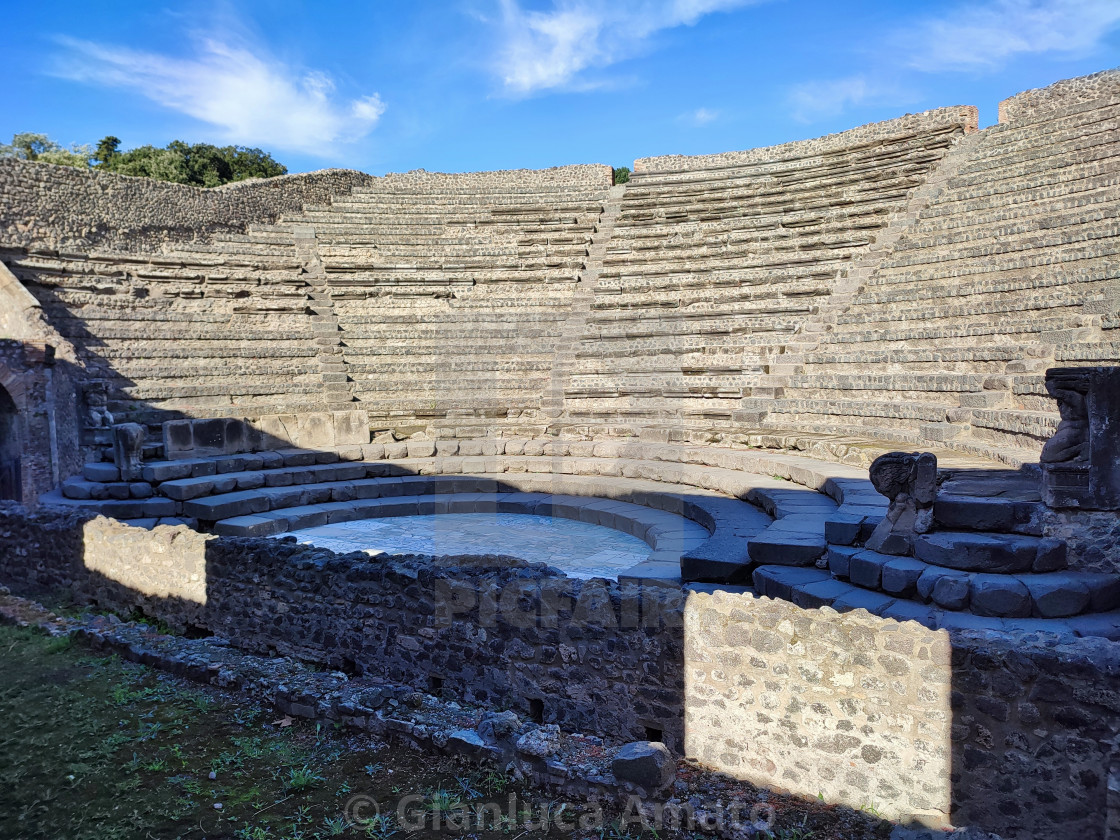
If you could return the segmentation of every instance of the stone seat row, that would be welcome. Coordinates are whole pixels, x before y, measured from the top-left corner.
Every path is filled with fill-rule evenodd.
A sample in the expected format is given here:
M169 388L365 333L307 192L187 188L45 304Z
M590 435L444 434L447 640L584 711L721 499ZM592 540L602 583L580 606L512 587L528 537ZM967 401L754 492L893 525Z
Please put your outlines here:
M375 233L422 234L426 231L479 231L508 236L554 228L576 230L592 226L598 217L601 207L585 207L569 211L527 212L517 215L480 212L474 215L443 215L427 213L422 214L382 215L366 219L348 215L309 220L326 242L336 241L339 234L355 224ZM333 230L337 224L342 231Z
M353 197L408 194L423 196L456 195L476 196L481 194L510 195L577 192L600 190L605 196L608 186L605 168L596 168L600 171L588 179L574 179L569 172L560 178L527 183L521 174L504 177L479 179L466 176L461 179L444 174L435 178L413 177L406 174L395 174L382 181L372 184L354 186L349 193Z
M669 186L643 190L638 188L628 189L623 202L623 213L667 212L676 214L690 207L697 209L740 202L747 206L766 206L782 200L783 195L788 197L789 204L796 206L803 201L842 197L868 197L906 187L938 158L931 157L920 162L899 166L886 166L874 172L857 169L838 170L815 173L810 177L800 175L771 178L745 178L720 182L709 180L685 190Z
M1011 270L998 270L987 274L963 275L950 280L931 280L921 284L884 284L867 287L851 298L864 307L886 304L892 306L902 303L943 300L948 305L958 305L960 299L979 297L982 301L990 296L1045 294L1052 290L1070 287L1073 292L1100 288L1099 284L1106 283L1111 279L1108 261L1101 259L1090 259L1053 267L1049 270L1031 272ZM1111 287L1103 286L1106 291Z
M1120 129L1120 108L1114 103L1104 107L1088 109L1071 118L1047 121L1047 130L1039 132L1037 124L1028 128L1014 125L995 126L986 134L984 145L961 166L960 173L961 177L970 177L981 173L1039 161L1047 157L1052 149L1075 148L1081 150L1113 144Z
M492 243L507 244L555 239L560 241L577 240L593 232L596 216L585 219L572 218L553 222L537 222L530 225L490 227L444 225L435 223L428 225L395 225L374 220L363 225L347 225L344 230L336 230L330 227L323 228L317 238L320 248L329 251L344 252L351 249L367 249L384 241L416 243L418 247L435 247L446 241L465 239L487 244Z
M746 206L765 206L781 200L784 194L792 206L819 198L848 196L852 198L871 196L907 187L941 156L936 155L902 165L887 165L873 170L853 168L759 178L750 177L720 181L711 180L683 189L666 186L649 189L632 188L627 190L623 203L623 212L656 212L677 213L688 207L700 208L741 201Z
M728 200L701 206L680 208L676 210L625 211L617 228L619 244L636 235L668 234L681 224L688 230L712 225L714 230L734 230L751 227L751 223L789 215L797 217L822 212L838 215L849 212L858 219L857 224L864 224L869 215L874 215L885 206L899 204L920 182L915 178L913 183L901 184L895 190L857 195L844 194L832 196L816 194L800 200L779 193L768 202L752 204L737 200Z
M674 244L668 243L638 250L625 251L615 250L604 259L604 268L634 269L640 266L667 263L686 269L693 263L701 264L730 259L745 267L759 260L769 264L777 255L796 254L806 257L817 253L824 260L831 260L837 250L861 249L875 241L873 236L865 231L857 232L838 228L835 234L821 237L812 232L779 235L697 245Z
M896 325L908 327L929 327L943 321L950 321L959 325L974 323L987 323L1000 318L1008 330L1016 329L1010 322L1039 313L1047 313L1051 318L1066 324L1060 329L1075 329L1093 324L1092 316L1085 314L1084 306L1100 298L1100 290L1091 288L1079 294L1077 290L1071 288L1069 296L1056 292L1034 295L991 295L982 300L946 306L942 309L924 302L914 305L896 303L889 307L865 308L863 318L854 313L838 316L836 320L863 335L889 330Z
M707 221L674 220L661 225L642 224L618 227L612 236L608 254L659 247L683 247L732 241L743 241L775 231L801 235L839 230L861 229L874 230L884 226L890 209L888 201L878 206L866 207L854 212L834 213L817 211L807 212L780 212ZM669 238L662 228L671 226L672 230Z
M941 207L937 213L919 213L924 229L933 233L966 231L989 226L1010 220L1030 220L1060 217L1079 212L1109 207L1120 193L1120 174L1110 173L1081 180L1062 180L1058 186L1048 186L1001 195L998 199L987 199L983 206L976 200L952 202L955 212L948 212L950 207Z
M1110 241L1098 239L1074 243L1057 251L1036 253L1026 249L989 259L941 260L934 263L882 267L867 283L867 292L881 286L903 287L910 285L965 278L982 280L996 276L1017 278L1043 272L1060 274L1069 267L1077 276L1086 266L1091 268L1103 261L1115 261L1120 255L1120 248Z
M754 571L752 579L754 589L758 594L790 601L806 609L817 609L827 606L842 612L858 609L899 621L916 621L929 628L957 631L980 630L998 630L1010 632L1039 631L1084 636L1116 637L1115 626L1120 614L1115 610L1072 615L1066 618L1020 617L1006 618L944 608L935 602L924 603L880 591L871 590L836 578L827 570L799 567L763 566ZM1060 577L1056 582L1058 592L1081 591L1079 586L1063 587ZM1054 602L1064 601L1068 595L1060 594L1054 598ZM1097 602L1103 606L1109 600L1103 599Z
M949 262L958 263L978 260L1007 262L1016 265L1010 261L1025 252L1038 258L1053 261L1055 255L1063 256L1062 252L1048 249L1068 249L1074 254L1076 246L1086 247L1086 256L1113 255L1116 249L1115 240L1120 232L1120 225L1114 219L1107 219L1098 224L1077 225L1070 229L1051 230L1034 237L1019 238L1013 237L1004 242L993 236L990 241L964 247L949 247L935 246L927 250L914 253L901 253L888 258L883 264L884 271L875 279L879 282L890 282L889 271ZM1100 244L1097 254L1089 250L1095 244Z
M1110 205L1091 208L1078 208L1065 213L1053 213L1039 217L1029 217L1016 213L1013 218L950 231L929 229L923 225L921 236L913 235L898 244L896 259L904 259L911 251L958 250L964 245L974 248L998 242L1004 246L1004 251L1015 250L1014 246L1039 234L1059 229L1073 237L1091 238L1093 232L1099 230L1110 232L1114 230L1117 214L1114 206Z
M361 249L349 244L345 251L326 247L319 251L323 258L336 263L354 262L360 264L392 261L423 255L427 261L431 256L423 252L437 247L443 260L460 259L472 260L484 257L491 257L512 261L545 257L570 258L586 256L587 243L547 245L523 245L519 243L501 242L491 244L465 243L461 245L448 243L444 241L433 242L411 241L398 244L389 244L379 240L373 249Z
M771 158L748 161L736 161L714 164L703 161L697 165L687 165L687 159L672 168L638 171L631 174L631 189L638 190L677 183L706 182L719 174L729 178L740 177L765 177L771 174L802 170L812 170L822 167L842 167L856 163L872 163L878 158L895 158L910 154L913 148L939 148L961 133L960 125L946 126L926 129L919 133L901 133L895 136L868 142L857 142L846 147L825 151L794 151Z
M693 292L699 294L722 294L749 289L751 294L760 296L797 294L801 290L811 291L815 294L831 291L831 285L837 279L838 269L803 266L779 270L769 269L764 272L756 269L743 271L659 271L655 273L632 274L622 275L619 271L597 280L594 289L596 296L623 294L641 295L648 299L656 299L669 293Z
M1111 188L1116 176L1118 162L1116 156L1100 154L1094 159L1063 163L1050 169L1042 169L1025 176L1008 180L987 180L968 185L955 184L950 194L937 204L921 211L920 218L933 218L944 215L964 214L973 210L983 211L996 208L1018 206L1037 199L1043 200L1077 195L1087 191Z
M559 199L545 198L535 201L492 202L484 197L475 202L409 201L357 201L342 199L334 201L327 209L304 211L299 217L300 223L332 223L337 220L353 219L360 220L383 216L405 219L429 219L445 223L460 220L484 223L500 219L530 219L578 214L597 215L603 203L601 196L589 195Z
M789 280L782 279L768 286L753 286L730 282L689 285L679 283L665 284L654 290L648 284L623 283L607 279L597 281L593 289L594 296L590 305L592 312L608 312L614 310L650 310L716 307L728 305L738 306L795 304L802 301L814 306L818 299L831 297L832 289L817 276ZM660 293L670 291L673 295Z
M1029 180L1045 173L1062 170L1073 176L1100 162L1106 167L1114 166L1116 130L1110 134L1068 137L1063 141L1048 142L1044 140L1036 143L1019 155L978 165L970 170L966 164L951 183L962 188L969 188L982 185L985 179L1009 182L1012 189L1022 188L1014 182L1021 178Z

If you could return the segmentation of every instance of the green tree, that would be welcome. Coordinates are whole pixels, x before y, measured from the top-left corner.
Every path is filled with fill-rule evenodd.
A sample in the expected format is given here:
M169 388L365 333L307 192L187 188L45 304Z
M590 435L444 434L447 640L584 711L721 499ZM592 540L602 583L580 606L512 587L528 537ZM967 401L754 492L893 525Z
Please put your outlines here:
M27 132L13 135L12 143L7 145L0 144L0 157L8 157L32 161L37 161L81 168L88 168L93 151L90 146L73 144L68 151L44 134Z
M176 139L163 148L147 145L124 151L120 150L121 140L114 135L103 137L95 148L88 145L73 145L68 151L44 134L22 133L14 135L11 144L0 144L0 156L85 168L93 166L99 170L178 183L209 187L250 178L267 178L287 174L287 169L259 148L236 146L219 147L203 143L190 145Z
M613 183L616 185L628 183L630 179L631 172L628 167L618 167L613 169Z
M122 152L118 151L119 140L114 137L105 137L94 154L101 168L121 174L152 178L179 183L210 187L254 177L266 178L286 174L286 168L260 149L234 146L217 147L210 144L189 145L181 141L172 141L163 149L148 145Z
M119 138L110 135L103 138L99 142L92 157L98 167L112 170L115 162L120 156L119 147L121 142Z

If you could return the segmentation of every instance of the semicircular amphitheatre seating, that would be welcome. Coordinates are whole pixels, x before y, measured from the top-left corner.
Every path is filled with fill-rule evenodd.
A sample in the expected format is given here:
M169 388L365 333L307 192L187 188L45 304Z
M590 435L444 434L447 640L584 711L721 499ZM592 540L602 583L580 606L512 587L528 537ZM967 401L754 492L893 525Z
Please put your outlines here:
M1116 609L1116 569L1046 532L1033 464L1061 418L1042 377L1047 367L1120 364L1120 284L1117 279L1120 75L1108 73L1004 101L1001 124L978 131L976 108L946 107L815 139L741 152L639 159L629 185L614 186L607 166L451 174L416 172L379 178L335 170L205 190L11 160L0 160L0 259L38 304L39 329L119 422L137 422L149 430L142 476L124 481L110 458L106 428L78 429L88 463L46 498L147 525L179 521L225 536L272 535L331 522L446 511L544 511L618 528L647 540L653 554L624 576L664 584L721 582L813 604L840 604L929 622L1071 620ZM874 457L897 448L935 450L945 477L986 472L1007 494L995 500L971 488L939 497L935 530L917 541L912 556L877 555L861 545L887 509L865 472ZM297 425L328 412L357 412L365 426L353 445L289 445L192 457L169 450L163 424L196 417ZM59 422L82 425L72 408Z

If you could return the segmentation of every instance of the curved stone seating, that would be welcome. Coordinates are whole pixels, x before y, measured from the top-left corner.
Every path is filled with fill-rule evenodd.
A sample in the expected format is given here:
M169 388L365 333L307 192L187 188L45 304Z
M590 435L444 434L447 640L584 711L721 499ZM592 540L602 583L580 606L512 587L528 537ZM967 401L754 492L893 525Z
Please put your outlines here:
M144 485L160 495L145 499L76 501L118 516L130 509L134 517L183 516L225 536L259 536L361 518L441 512L500 511L543 512L555 505L555 514L607 524L603 505L630 504L639 515L619 517L614 526L647 540L656 550L648 563L627 573L635 579L669 585L751 585L760 594L786 598L807 607L861 608L888 617L947 627L1047 626L1056 621L1085 634L1115 634L1120 604L1120 576L1065 569L1065 544L1040 536L1038 482L1028 473L991 473L975 469L950 470L935 509L938 530L919 538L914 558L880 554L861 547L885 512L886 500L874 490L862 469L767 451L640 442L494 438L483 440L411 440L319 451L298 449L145 464ZM132 485L116 481L112 464L91 464L77 495L98 484L119 494ZM711 534L692 542L657 517L659 512L685 517Z
M807 608L829 606L839 610L862 608L881 616L954 629L1069 629L1082 634L1120 638L1120 574L1066 569L1066 543L1042 535L1042 511L1036 475L1003 471L949 472L943 475L943 493L935 500L935 530L915 537L914 557L885 554L862 547L877 520L844 515L831 516L826 524L827 553L824 568L789 568L771 564L754 569L751 582L759 593L787 599ZM770 528L781 527L781 518Z
M605 497L685 514L713 532L711 539L679 555L671 577L694 579L746 579L751 568L761 562L813 563L824 554L824 521L838 506L828 495L811 492L806 486L849 494L843 513L880 518L885 505L858 470L807 459L756 452L608 442L500 439L489 441L415 441L320 451L287 450L145 464L143 485L161 495L150 499L96 501L90 487L132 487L116 480L113 465L92 464L85 480L66 484L67 495L81 497L69 503L96 508L121 518L184 517L210 524L219 533L271 533L292 509L412 495L505 491ZM393 461L340 460L340 455L354 459L362 457L397 456ZM771 516L788 518L785 525L771 530ZM759 473L743 471L753 465Z
M627 188L598 281L574 367L566 373L565 408L575 421L617 417L636 423L729 423L768 370L768 362L828 300L837 282L863 254L965 129L960 112L942 112L923 118L920 125L884 123L870 139L861 130L832 137L824 144L789 144L742 156L641 160Z
M941 191L920 212L845 307L826 319L825 329L786 357L792 373L777 400L762 408L763 424L838 432L866 428L875 411L927 391L921 415L901 416L889 423L874 423L884 437L926 445L930 442L996 457L1014 465L1032 461L1058 422L1052 402L1041 395L1039 370L1063 360L1089 363L1117 352L1108 313L1116 308L1114 269L1120 232L1115 213L1120 159L1115 154L1115 131L1120 108L1113 99L1074 104L993 127L969 138L955 154L956 168ZM868 406L833 404L833 382L855 365L862 371L859 397ZM933 389L928 376L935 373L980 375L981 385L941 379Z
M646 542L652 552L645 560L618 574L618 580L662 584L679 584L681 556L715 538L700 521L715 529L722 543L727 544L744 538L731 530L732 520L722 506L713 500L687 501L680 514L615 499L539 492L449 492L438 482L429 482L432 492L416 495L395 495L384 498L367 498L294 507L267 514L231 518L216 524L214 532L228 536L271 536L318 526L366 519L452 513L501 513L526 514L571 519L599 525L628 533ZM648 502L660 501L658 494L647 494L641 497ZM406 482L399 488L407 492L416 489ZM470 486L470 480L457 482L455 486ZM482 485L495 483L480 476Z

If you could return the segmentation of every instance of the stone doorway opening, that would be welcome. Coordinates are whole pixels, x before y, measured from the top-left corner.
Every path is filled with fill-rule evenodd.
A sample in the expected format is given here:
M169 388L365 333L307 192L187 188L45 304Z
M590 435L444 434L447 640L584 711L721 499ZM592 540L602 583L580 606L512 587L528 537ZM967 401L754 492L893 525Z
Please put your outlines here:
M10 499L22 502L22 475L21 460L22 448L18 408L8 391L0 386L0 499Z

